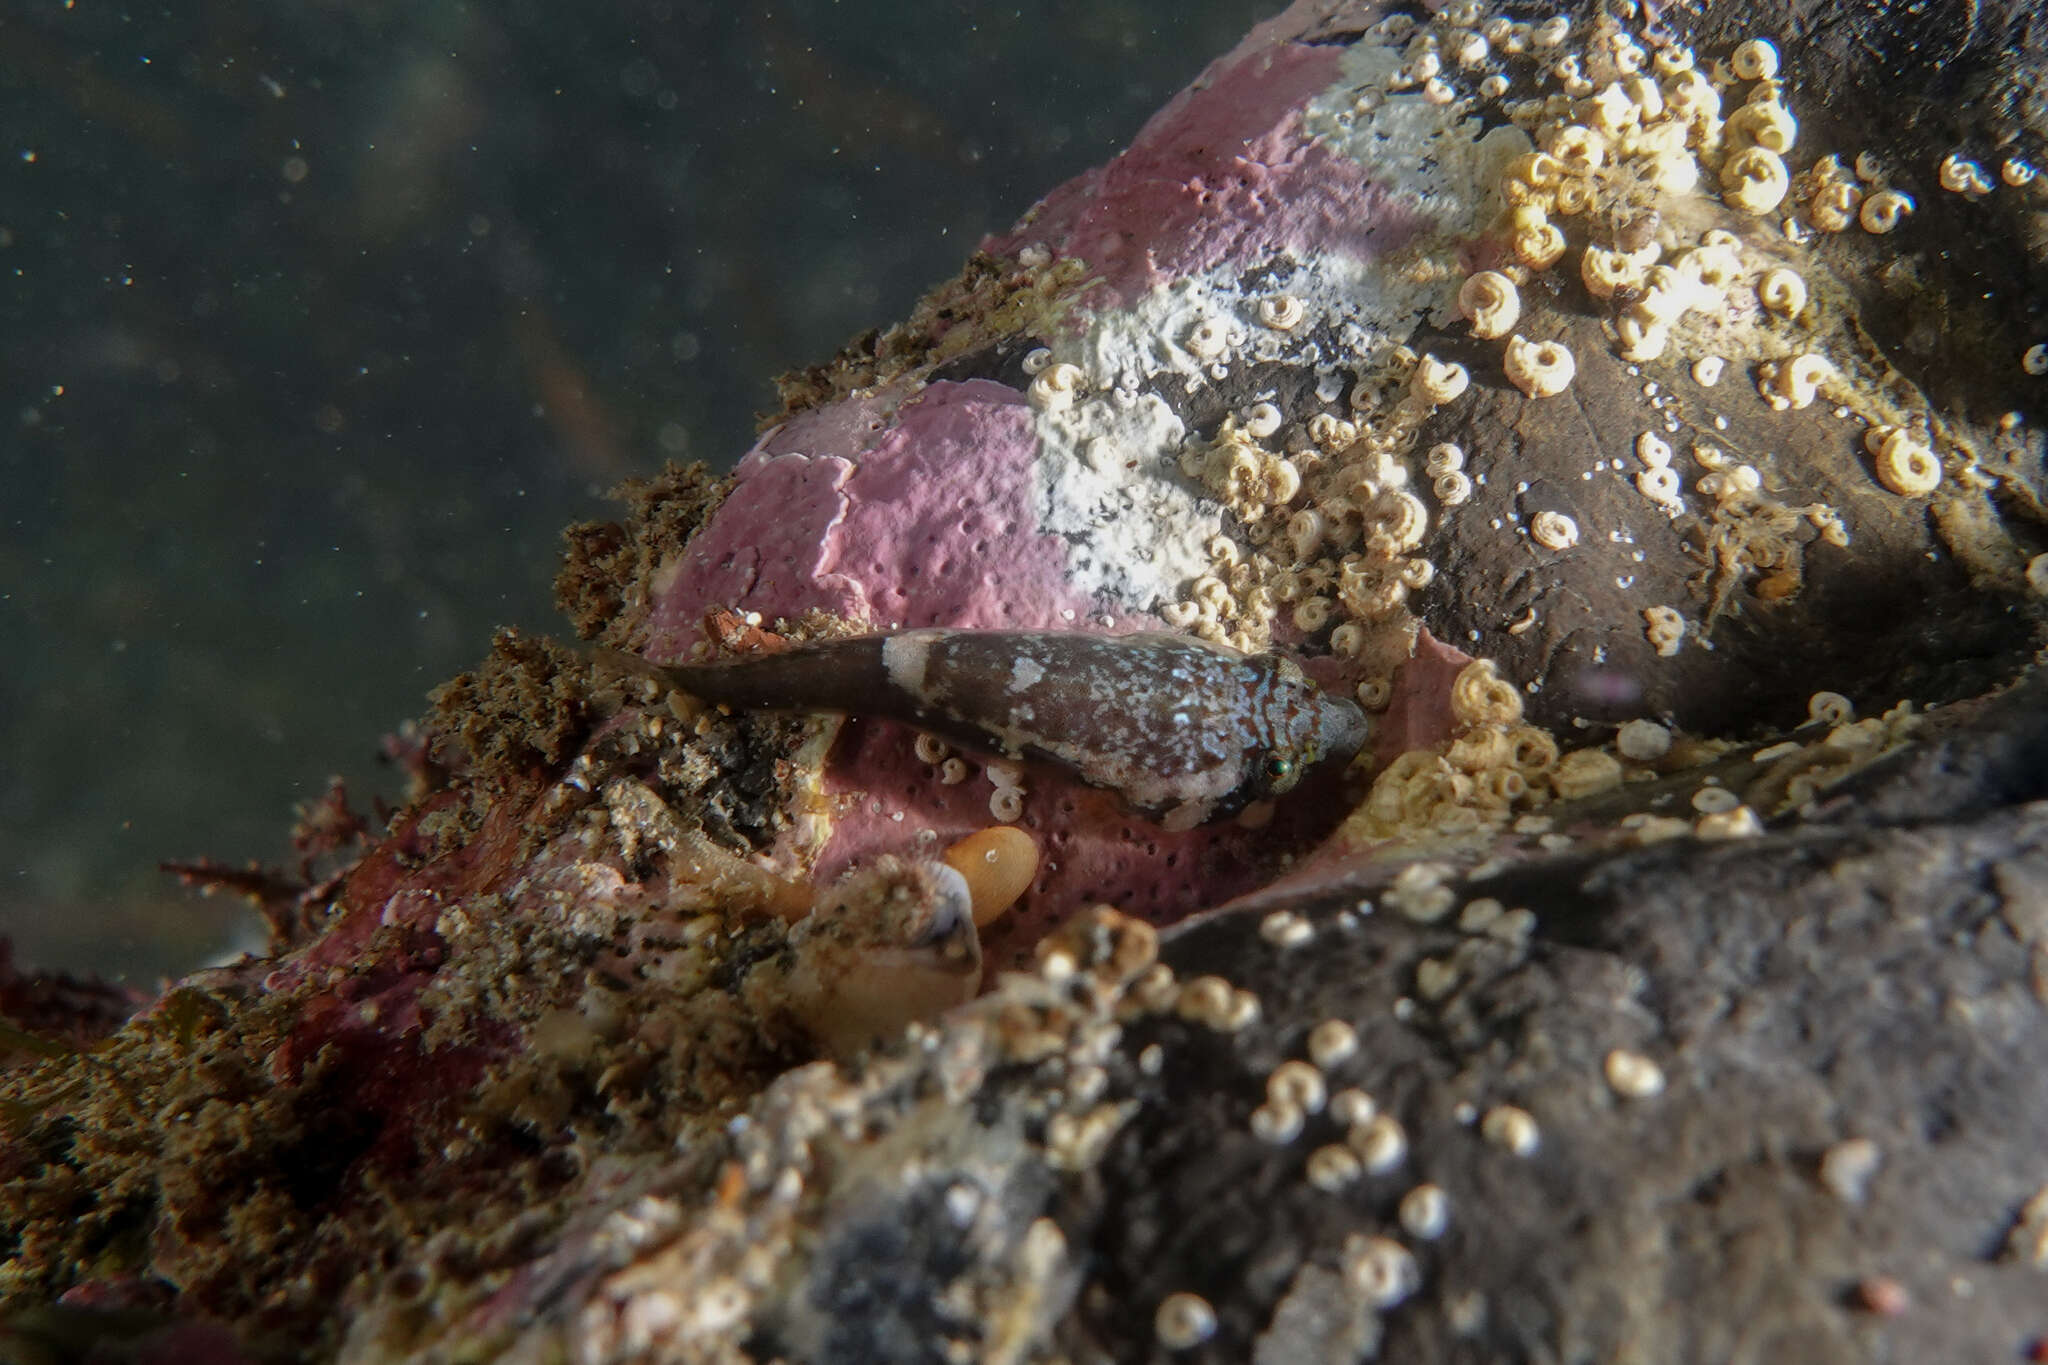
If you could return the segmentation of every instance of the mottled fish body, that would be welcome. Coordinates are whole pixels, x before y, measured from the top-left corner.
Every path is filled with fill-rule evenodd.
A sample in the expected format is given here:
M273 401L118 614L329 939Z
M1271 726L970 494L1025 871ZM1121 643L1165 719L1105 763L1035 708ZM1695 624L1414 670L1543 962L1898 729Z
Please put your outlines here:
M978 752L1051 763L1112 792L1169 829L1185 829L1285 792L1321 761L1349 759L1364 744L1370 726L1355 703L1322 692L1292 661L1276 655L1253 656L1179 635L916 629L815 642L731 660L650 667L677 689L732 708L830 711L894 719Z

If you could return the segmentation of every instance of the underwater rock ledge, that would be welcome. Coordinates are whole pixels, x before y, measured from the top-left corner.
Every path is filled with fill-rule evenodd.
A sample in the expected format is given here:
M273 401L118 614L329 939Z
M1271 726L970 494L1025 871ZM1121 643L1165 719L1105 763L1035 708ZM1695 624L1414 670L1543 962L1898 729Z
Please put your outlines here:
M414 780L406 805L375 832L335 793L301 813L293 875L181 864L187 879L249 896L273 932L268 953L191 977L114 1029L127 1001L85 984L8 978L0 1113L0 1348L36 1358L383 1361L2012 1359L2048 1351L2048 1079L2048 686L2038 665L2048 581L2041 411L2048 382L2048 130L2029 94L2048 42L2023 5L1939 5L1907 16L1807 3L1761 34L1744 7L1497 10L1464 0L1419 12L1304 2L1258 29L1153 118L1124 155L1056 190L896 326L783 383L785 405L730 477L677 468L627 487L620 521L572 527L557 596L584 648L506 633L392 749ZM927 627L1177 634L1297 659L1305 677L1374 716L1367 752L1233 818L1169 830L1120 805L1102 771L979 757L874 716L718 707L629 662L787 655L854 633ZM1175 717L1136 713L1112 666L1070 682L1087 714L1028 718L1144 749ZM859 703L846 680L810 680L806 696ZM1014 689L1030 698L1043 670L1020 652Z

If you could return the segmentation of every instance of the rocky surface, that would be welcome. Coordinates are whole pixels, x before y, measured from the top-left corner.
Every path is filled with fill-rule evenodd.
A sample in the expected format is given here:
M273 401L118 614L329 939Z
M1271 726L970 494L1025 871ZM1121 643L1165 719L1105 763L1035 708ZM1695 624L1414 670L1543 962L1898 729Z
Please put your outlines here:
M1525 16L1301 4L1257 31L1151 122L1124 157L1055 192L898 327L785 384L787 407L728 480L678 469L631 487L621 521L573 528L559 596L594 652L506 633L395 749L416 789L380 832L333 795L303 815L295 876L185 864L180 874L258 902L271 951L186 981L105 1038L105 1000L18 1020L0 1082L0 1276L9 1346L61 1358L97 1331L143 1360L202 1341L220 1358L699 1360L1995 1359L2048 1350L2048 1174L2037 1153L2048 964L2048 714L2035 655L2048 587L2039 406L2039 130L2022 86L2041 37L1979 8L1972 27L1863 14L1784 32L1768 55L1716 15ZM887 721L709 707L602 649L664 661L779 651L863 629L921 626L1183 631L1235 648L1283 647L1377 716L1376 743L1349 773L1237 819L1170 834L1059 774L951 753ZM1004 824L1027 832L1019 904L998 918L948 858ZM1953 28L1954 59L1907 99L1877 101L1865 72Z

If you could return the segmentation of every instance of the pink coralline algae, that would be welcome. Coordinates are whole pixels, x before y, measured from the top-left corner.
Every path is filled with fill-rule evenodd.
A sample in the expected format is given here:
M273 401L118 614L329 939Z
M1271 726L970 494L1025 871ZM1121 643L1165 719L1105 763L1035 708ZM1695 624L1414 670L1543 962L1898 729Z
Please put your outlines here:
M935 382L901 406L870 448L774 454L758 449L738 466L738 487L694 541L651 615L648 654L657 659L679 656L695 639L696 623L708 603L757 613L770 620L818 610L877 625L1060 628L1102 608L1066 583L1064 542L1038 529L1031 480L1040 449L1022 393L991 381Z
M993 240L991 250L1010 253L1036 242L1084 262L1126 305L1155 287L1225 264L1255 265L1284 250L1340 250L1365 258L1396 250L1415 232L1414 210L1374 184L1366 168L1337 156L1303 135L1301 107L1337 79L1340 48L1283 42L1261 47L1253 40L1243 56L1217 65L1203 82L1176 97L1147 124L1126 152L1046 196L1015 233Z

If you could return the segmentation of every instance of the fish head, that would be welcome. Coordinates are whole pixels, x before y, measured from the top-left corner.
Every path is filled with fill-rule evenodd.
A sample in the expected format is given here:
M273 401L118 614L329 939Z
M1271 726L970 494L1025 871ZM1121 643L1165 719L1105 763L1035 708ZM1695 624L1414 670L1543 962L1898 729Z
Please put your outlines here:
M1248 800L1265 800L1285 794L1316 768L1329 761L1347 762L1362 749L1371 733L1371 722L1362 708L1347 698L1330 695L1305 675L1297 663L1283 656L1268 656L1271 672L1268 684L1265 723L1261 728L1265 743L1249 756L1243 786Z

